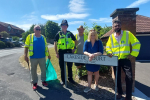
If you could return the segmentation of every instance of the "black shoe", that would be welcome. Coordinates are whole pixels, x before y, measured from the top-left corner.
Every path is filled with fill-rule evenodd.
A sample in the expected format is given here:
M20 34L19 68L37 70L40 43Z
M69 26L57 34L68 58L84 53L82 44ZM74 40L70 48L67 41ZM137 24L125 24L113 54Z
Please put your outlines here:
M69 83L75 84L75 81L72 79L68 81L71 82Z

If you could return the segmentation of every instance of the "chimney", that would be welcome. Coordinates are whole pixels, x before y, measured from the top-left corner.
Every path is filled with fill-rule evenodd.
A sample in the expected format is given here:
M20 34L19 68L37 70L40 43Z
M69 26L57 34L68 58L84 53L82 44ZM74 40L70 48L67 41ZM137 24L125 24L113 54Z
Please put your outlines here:
M123 30L127 30L134 34L136 37L136 12L140 9L138 8L124 8L120 9L117 9L109 16L112 17L112 21L116 20L120 20L122 25L121 29ZM134 92L135 80L135 59L134 57L131 61L133 76L133 90ZM124 70L121 70L122 86L124 93L126 90L126 88L125 75L123 71ZM112 72L112 78L114 79L113 69Z

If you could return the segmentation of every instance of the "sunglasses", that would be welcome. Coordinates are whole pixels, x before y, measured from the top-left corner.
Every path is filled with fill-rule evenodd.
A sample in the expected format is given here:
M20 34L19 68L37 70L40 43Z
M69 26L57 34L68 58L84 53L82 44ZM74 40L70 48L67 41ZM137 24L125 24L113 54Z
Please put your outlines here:
M41 29L36 29L36 31L41 31Z
M69 26L66 24L61 24L61 26Z

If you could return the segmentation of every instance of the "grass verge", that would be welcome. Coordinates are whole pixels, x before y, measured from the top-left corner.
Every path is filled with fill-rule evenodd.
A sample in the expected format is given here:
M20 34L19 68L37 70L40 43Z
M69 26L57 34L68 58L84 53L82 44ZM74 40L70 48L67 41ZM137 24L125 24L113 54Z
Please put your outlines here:
M61 75L60 70L58 57L57 59L54 48L49 48L49 50L51 57L51 62L57 74L58 79L60 80L61 79ZM24 55L22 55L19 59L19 61L23 67L26 67L24 68L28 69L28 66L25 60L24 59ZM75 67L73 63L72 72L73 70L73 77L76 82L79 82L79 79L75 76L77 76L76 71L76 65ZM37 73L40 74L41 72L39 65L38 65L37 69ZM46 59L47 59L47 58L46 57Z

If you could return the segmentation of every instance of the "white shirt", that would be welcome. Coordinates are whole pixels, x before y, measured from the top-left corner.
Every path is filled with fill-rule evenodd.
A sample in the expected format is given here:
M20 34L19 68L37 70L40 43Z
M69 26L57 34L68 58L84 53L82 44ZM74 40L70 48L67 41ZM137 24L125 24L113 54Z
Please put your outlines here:
M115 31L114 35L118 43L120 43L121 37L122 39L123 31L121 29L121 34L119 35L117 35Z

